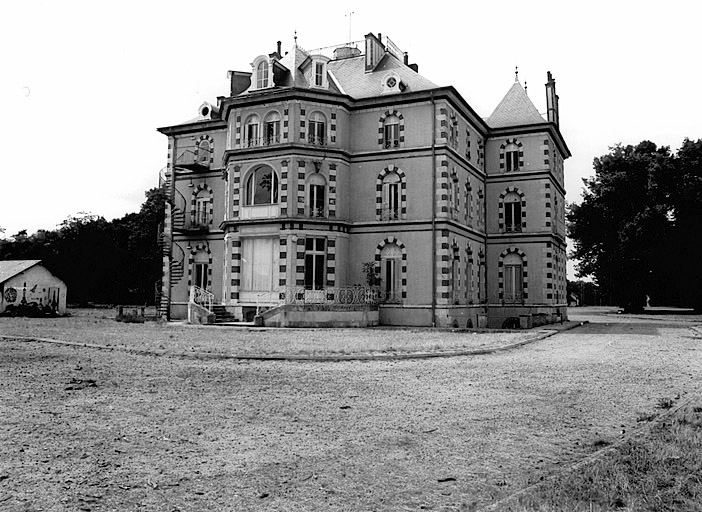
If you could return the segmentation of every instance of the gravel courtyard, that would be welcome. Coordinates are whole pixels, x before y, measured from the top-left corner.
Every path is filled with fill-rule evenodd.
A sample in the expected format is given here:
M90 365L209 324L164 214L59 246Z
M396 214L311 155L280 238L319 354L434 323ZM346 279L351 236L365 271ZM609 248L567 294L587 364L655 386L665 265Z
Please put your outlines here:
M512 350L483 355L407 360L321 362L216 360L179 357L166 343L160 356L0 338L0 510L260 510L311 511L470 510L485 506L563 468L643 427L643 416L658 412L661 399L682 399L702 392L702 317L603 315L603 310L570 310L570 318L591 323ZM0 335L48 336L39 320L0 319ZM109 326L86 321L81 332L99 339ZM124 326L126 334L154 327ZM166 337L178 331L163 327ZM287 335L305 337L305 330ZM128 338L114 345L129 346ZM244 335L230 329L231 337ZM204 337L213 331L201 328Z

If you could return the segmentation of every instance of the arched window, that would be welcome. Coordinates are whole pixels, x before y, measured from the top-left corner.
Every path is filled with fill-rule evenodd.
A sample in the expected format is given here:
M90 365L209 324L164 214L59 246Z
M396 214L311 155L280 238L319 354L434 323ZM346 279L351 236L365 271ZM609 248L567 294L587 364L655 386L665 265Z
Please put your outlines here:
M382 196L383 202L382 213L381 220L396 220L400 219L400 195L401 181L399 175L395 172L390 172L383 178L382 187Z
M258 64L256 71L257 85L257 89L260 89L268 87L269 71L269 67L267 61L263 61Z
M198 147L198 163L206 164L209 163L210 157L210 144L208 140L204 139L199 142Z
M395 148L399 147L400 143L399 129L400 123L399 117L396 115L387 116L384 121L383 130L384 137L383 142L383 148Z
M519 194L511 192L506 194L503 200L504 204L505 226L505 232L522 232L522 200Z
M391 243L384 246L381 252L381 270L380 274L381 280L381 293L386 302L400 302L401 296L401 273L402 251L396 243Z
M326 145L327 140L326 133L326 118L321 112L314 112L309 115L308 126L308 142L312 144L321 145Z
M281 118L279 112L271 112L266 116L264 124L264 137L263 141L264 145L268 145L275 144L280 142L280 122Z
M246 183L246 205L254 205L273 204L278 203L278 181L277 174L269 167L257 167L249 176Z
M320 174L316 173L309 176L307 183L308 200L307 202L309 214L312 217L326 217L326 179Z
M508 253L503 260L503 269L504 274L503 281L504 288L503 297L505 302L521 302L523 298L523 261L520 255L515 253Z
M246 144L248 147L252 147L260 145L259 132L260 118L256 115L252 115L247 118L246 123Z
M314 79L315 86L321 87L324 83L324 63L322 62L316 62L315 65L315 81Z
M515 171L519 170L519 150L518 146L514 143L509 143L505 148L505 157L506 171L508 172Z

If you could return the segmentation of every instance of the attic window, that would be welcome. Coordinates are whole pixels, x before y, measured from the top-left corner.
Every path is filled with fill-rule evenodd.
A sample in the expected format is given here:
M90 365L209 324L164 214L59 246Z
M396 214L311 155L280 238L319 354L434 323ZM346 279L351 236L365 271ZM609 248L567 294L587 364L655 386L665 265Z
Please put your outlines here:
M256 73L257 77L257 89L266 88L268 85L269 69L268 62L263 61L258 64Z
M315 85L320 87L323 86L324 66L325 65L321 62L317 62L315 65Z

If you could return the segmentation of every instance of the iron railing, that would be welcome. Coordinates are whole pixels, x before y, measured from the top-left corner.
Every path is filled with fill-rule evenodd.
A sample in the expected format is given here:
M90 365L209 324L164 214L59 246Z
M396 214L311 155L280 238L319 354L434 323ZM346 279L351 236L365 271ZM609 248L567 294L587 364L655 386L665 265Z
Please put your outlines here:
M214 295L210 292L200 287L193 285L190 289L190 302L197 304L203 307L209 311L212 311L212 306L214 302Z
M324 304L347 305L372 305L377 304L380 300L380 290L376 287L353 286L335 287L329 287L317 290L312 289L308 289L303 286L297 286L293 287L289 286L279 292L279 302L286 304Z

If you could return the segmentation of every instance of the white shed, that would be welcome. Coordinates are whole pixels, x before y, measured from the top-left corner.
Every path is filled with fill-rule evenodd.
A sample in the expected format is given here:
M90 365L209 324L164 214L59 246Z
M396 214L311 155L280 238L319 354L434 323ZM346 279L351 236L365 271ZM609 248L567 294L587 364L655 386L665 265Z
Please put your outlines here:
M49 313L64 315L66 311L67 288L65 283L56 277L40 264L42 260L6 260L0 262L0 313L15 311L19 313Z

